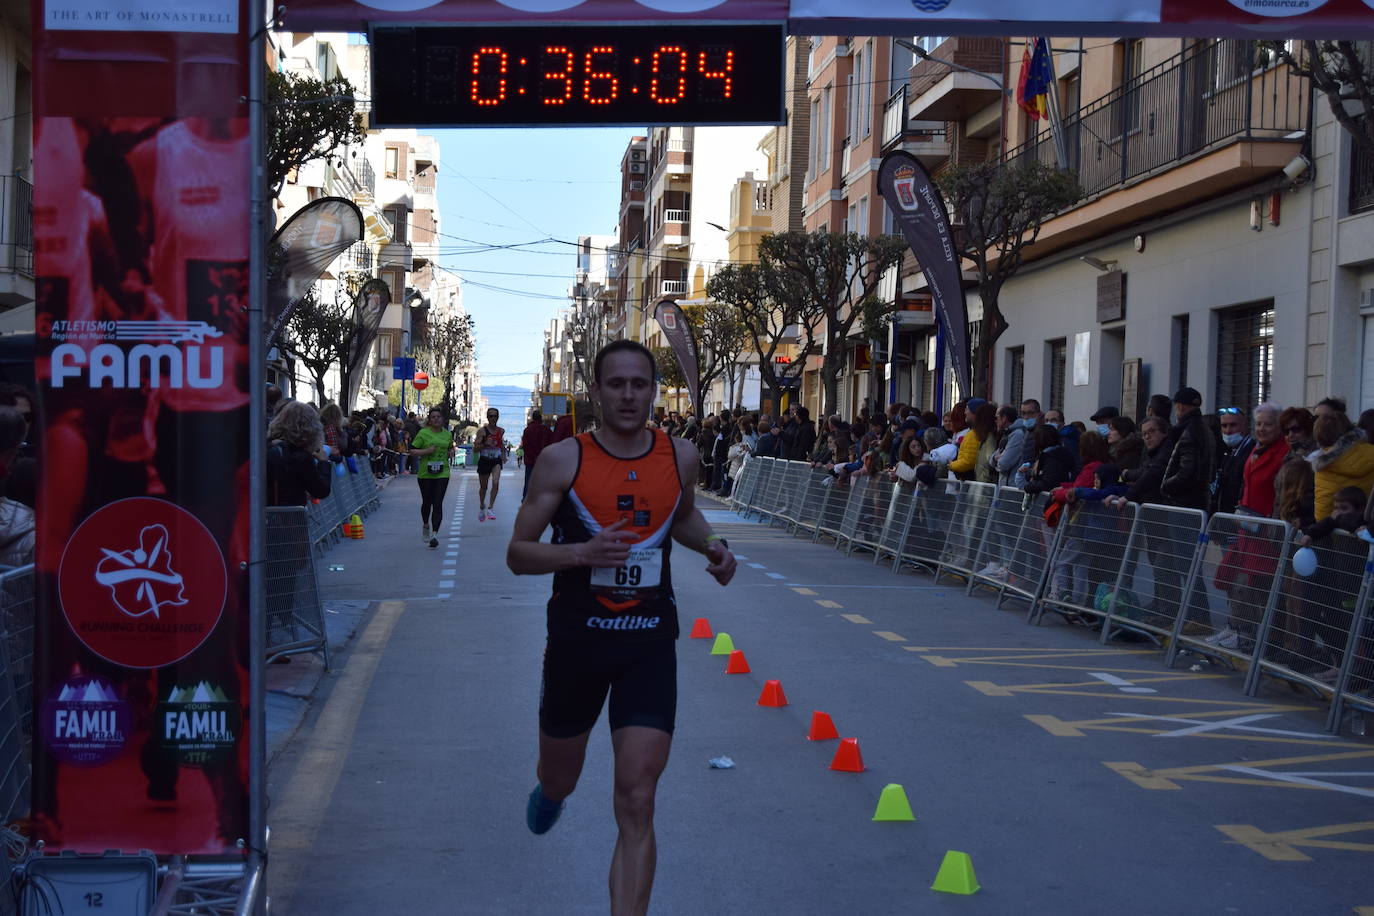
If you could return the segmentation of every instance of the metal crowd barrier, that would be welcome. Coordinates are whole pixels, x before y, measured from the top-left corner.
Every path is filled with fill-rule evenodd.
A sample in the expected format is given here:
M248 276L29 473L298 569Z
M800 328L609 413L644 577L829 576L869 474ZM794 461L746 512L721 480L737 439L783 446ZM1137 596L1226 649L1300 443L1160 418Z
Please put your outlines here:
M1116 506L1080 501L1068 504L1053 527L1043 517L1051 496L985 484L942 480L930 487L859 476L844 484L804 463L764 458L749 461L736 492L735 511L785 522L792 532L831 538L837 547L872 550L875 563L890 559L894 573L905 567L964 578L970 592L980 586L996 589L998 608L1008 597L1028 601L1027 621L1040 623L1045 611L1098 628L1103 645L1123 637L1148 639L1165 650L1164 662L1172 667L1183 653L1243 672L1242 690L1255 695L1264 676L1288 681L1329 702L1328 729L1338 732L1350 716L1374 713L1374 546L1341 532L1310 546L1317 557L1317 571L1303 577L1292 562L1299 545L1291 528L1279 520L1149 504Z
M4 624L0 638L0 814L4 819L1 824L10 824L28 814L32 729L33 699L32 678L35 616L34 593L34 567L30 565L6 571L0 578L0 623Z
M322 656L326 669L330 667L330 654L306 507L273 507L266 509L265 576L268 660L305 652L314 652Z
M735 483L728 501L732 508L739 512L742 507L747 507L752 500L757 487L761 467L760 460L750 457L745 460L738 479Z
M341 538L341 526L355 514L365 517L380 503L378 486L368 464L360 461L358 471L347 471L342 477L336 473L332 478L331 493L324 499L310 504L307 508L311 542L321 554Z

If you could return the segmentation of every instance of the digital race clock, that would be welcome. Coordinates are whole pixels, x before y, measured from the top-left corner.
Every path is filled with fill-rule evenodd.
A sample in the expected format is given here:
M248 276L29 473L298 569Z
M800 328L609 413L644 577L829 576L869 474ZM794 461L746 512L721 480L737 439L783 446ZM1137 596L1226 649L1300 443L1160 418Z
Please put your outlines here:
M373 27L372 37L373 126L563 126L783 124L784 33L782 25L670 25L646 26Z

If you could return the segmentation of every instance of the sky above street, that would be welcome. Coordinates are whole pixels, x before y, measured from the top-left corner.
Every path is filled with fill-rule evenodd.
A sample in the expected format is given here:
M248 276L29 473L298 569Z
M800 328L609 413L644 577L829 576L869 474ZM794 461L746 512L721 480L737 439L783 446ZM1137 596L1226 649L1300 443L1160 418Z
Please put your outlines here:
M478 362L485 385L531 385L531 376L540 369L544 331L559 309L567 305L568 288L574 277L577 236L613 233L618 218L620 161L630 136L646 134L645 128L581 129L437 130L441 163L437 185L441 216L438 264L463 276L464 305L475 320Z

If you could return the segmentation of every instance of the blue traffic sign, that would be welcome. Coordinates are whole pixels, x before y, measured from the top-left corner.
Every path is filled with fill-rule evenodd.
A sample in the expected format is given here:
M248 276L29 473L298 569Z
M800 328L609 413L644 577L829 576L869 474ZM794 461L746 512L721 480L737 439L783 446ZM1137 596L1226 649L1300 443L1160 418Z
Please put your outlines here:
M416 359L407 357L395 357L393 360L393 380L408 380L413 378L416 372Z

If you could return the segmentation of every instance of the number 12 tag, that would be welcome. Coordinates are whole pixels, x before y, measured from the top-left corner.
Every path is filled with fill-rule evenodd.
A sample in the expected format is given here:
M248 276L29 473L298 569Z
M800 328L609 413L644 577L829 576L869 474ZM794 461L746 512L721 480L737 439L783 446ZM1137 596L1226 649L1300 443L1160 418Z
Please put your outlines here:
M629 552L629 556L624 566L613 568L593 568L591 575L591 586L596 587L622 590L627 589L656 588L661 582L662 548L648 548L636 549L632 548Z

